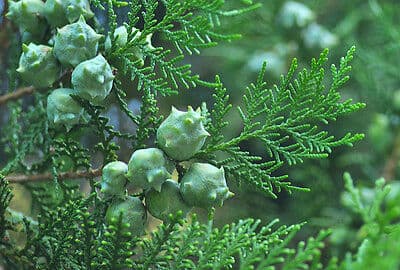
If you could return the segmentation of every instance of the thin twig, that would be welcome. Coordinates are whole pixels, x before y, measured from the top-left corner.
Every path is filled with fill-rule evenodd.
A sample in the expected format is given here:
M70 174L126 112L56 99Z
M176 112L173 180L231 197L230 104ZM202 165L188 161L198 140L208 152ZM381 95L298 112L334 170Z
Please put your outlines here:
M27 87L20 88L13 92L0 96L0 105L7 103L9 101L16 100L26 95L32 94L34 92L35 88L31 86Z
M22 175L10 175L5 177L6 180L13 183L35 182L44 181L48 181L53 179L53 175L50 173L45 173L41 174L27 175L20 174ZM70 179L74 179L89 178L101 176L102 172L102 168L97 168L99 169L93 169L86 171L82 171L70 172L60 173L58 176L58 180Z
M23 87L18 89L13 92L0 96L0 106L3 104L7 103L9 101L16 100L26 95L28 95L32 94L35 90L36 88L32 86L28 86L30 87ZM72 71L73 70L66 70L53 84L53 85L57 85L67 76L71 75Z

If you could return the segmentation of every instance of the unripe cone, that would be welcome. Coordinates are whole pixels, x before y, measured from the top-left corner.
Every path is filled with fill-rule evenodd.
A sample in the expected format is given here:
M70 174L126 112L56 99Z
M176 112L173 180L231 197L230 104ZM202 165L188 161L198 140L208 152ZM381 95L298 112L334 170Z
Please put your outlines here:
M46 18L48 22L51 26L56 27L62 26L76 21L82 16L86 19L91 19L95 14L91 11L89 2L86 0L47 0L44 6L44 13Z
M203 146L206 138L209 134L204 128L202 120L203 120L199 110L195 111L189 106L187 112L180 111L173 107L169 116L161 124L157 131L157 138L158 144L162 150L164 150L167 155L172 158L179 161L186 160L195 155Z
M135 56L137 60L140 59L140 65L143 66L144 64L144 56L141 48L134 46L129 49L130 54L131 53ZM152 34L148 34L145 39L146 43L145 48L148 50L152 50L156 49L152 46L151 40L152 38ZM138 31L134 38L141 35L141 33L142 32Z
M119 161L109 162L106 166L105 165L102 171L101 192L108 196L114 196L121 197L125 195L125 186L127 182L126 174L128 169L128 167L126 163Z
M282 26L286 28L299 27L304 27L315 19L315 15L313 11L305 5L301 3L294 1L287 1L283 6L278 16L278 20Z
M109 94L112 88L114 76L110 66L106 60L102 55L98 55L98 56L89 60L85 61L81 63L75 68L73 72L71 81L74 87L78 91L78 95L83 98L93 102L95 104L101 104L103 101Z
M69 67L73 66L74 67L80 63L84 61L92 58L96 56L98 47L98 42L102 35L98 34L88 25L86 23L83 16L81 16L78 22L64 26L63 28L59 29L57 34L54 39L54 54L62 64Z
M160 192L161 186L167 179L171 177L171 174L174 168L171 162L166 158L164 154L160 149L154 148L143 149L137 150L133 153L128 164L128 171L127 176L133 187L145 189L153 188Z
M23 80L29 84L39 88L51 86L59 77L61 69L59 64L53 54L52 48L47 46L41 45L36 45L31 42L28 46L24 44L22 46L23 52L21 55L19 62L19 66L17 70L20 74Z
M82 107L69 95L78 93L74 89L60 88L52 91L47 100L47 114L48 120L51 125L57 126L65 126L69 130L75 125L81 123L86 123L89 121L89 117Z
M121 47L126 45L128 40L128 34L127 30L125 26L121 26L116 28L112 36L115 38L115 42L117 47ZM106 40L105 41L105 50L108 51L111 49L112 45L110 36L107 36Z
M146 210L143 204L139 198L129 196L124 200L120 200L113 203L109 206L106 212L106 221L108 224L112 224L119 220L120 215L122 214L122 223L126 223L130 224L130 228L125 228L124 231L131 232L133 236L139 236L143 234L147 216Z
M234 194L228 190L225 178L223 167L219 169L212 165L205 163L193 163L186 174L182 178L180 185L180 191L185 202L189 205L208 209L208 208L216 206L222 206L224 200L233 196Z
M332 33L327 29L320 25L316 23L313 23L309 25L304 29L301 34L303 39L304 44L306 47L311 49L316 48L330 48L338 44L339 40L337 36Z
M118 47L122 47L126 45L128 42L128 33L126 27L122 25L122 26L119 27L115 29L114 33L112 35L115 40L115 42L114 46ZM145 64L144 63L142 50L137 46L132 46L126 51L132 54L136 59L130 59L132 60L136 60L141 59L141 65ZM146 36L146 43L147 43L145 47L150 50L153 50L154 48L151 43L152 34L150 34ZM112 42L110 36L107 36L106 40L105 41L105 50L108 51L110 50L112 46ZM132 37L132 40L138 39L141 35L143 33L137 29L133 27L131 32L136 34Z
M162 184L160 192L153 190L149 190L145 195L145 201L147 209L152 216L167 222L169 214L175 214L179 211L182 211L185 216L192 208L186 204L182 197L180 193L180 188L178 183L170 179L168 179Z
M64 8L63 4L64 0L48 0L45 2L44 9L44 14L49 25L56 27L64 26L64 25L68 24L68 20L66 17Z
M6 16L20 27L21 31L22 32L26 31L36 35L41 33L45 27L45 21L40 17L43 15L44 7L44 2L40 0L22 0L17 2L9 0L9 10Z

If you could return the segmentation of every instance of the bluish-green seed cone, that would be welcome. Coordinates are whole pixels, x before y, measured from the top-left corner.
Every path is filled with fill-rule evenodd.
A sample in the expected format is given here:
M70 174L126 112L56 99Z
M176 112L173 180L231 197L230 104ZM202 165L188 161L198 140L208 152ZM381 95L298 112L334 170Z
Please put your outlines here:
M278 23L285 28L291 28L298 27L302 28L306 26L313 21L314 21L316 16L312 10L304 4L299 2L293 1L286 1L277 17L278 17Z
M106 212L106 220L107 224L115 224L115 222L119 220L120 215L122 214L122 223L127 223L131 226L128 228L123 227L125 232L131 232L133 236L140 236L143 234L147 217L147 213L145 208L143 204L140 199L130 196L123 200L119 200L111 204L108 208Z
M72 94L76 95L77 91L73 89L63 88L58 88L60 89L53 90L47 99L47 114L48 120L51 125L55 127L65 126L68 131L75 125L82 123L87 123L89 120L89 116L84 110L70 95Z
M106 60L102 55L98 55L98 56L92 59L85 61L81 63L75 68L73 72L71 81L73 85L74 89L78 91L78 95L83 98L90 101L95 104L101 104L104 100L109 94L112 88L114 76L110 66Z
M9 6L9 10L6 16L17 25L18 25L22 33L25 31L29 32L35 35L38 35L45 30L45 25L46 27L45 21L43 17L44 11L44 2L40 0L22 0L17 2L9 0L8 2Z
M161 150L156 148L149 148L137 150L133 153L128 164L128 171L127 176L129 181L132 186L137 188L148 189L153 188L158 191L161 191L161 186L167 179L171 177L171 173L173 172L174 168L173 164L169 161Z
M200 111L194 111L190 106L187 112L180 111L172 107L172 110L170 114L161 124L157 131L157 142L161 149L170 157L176 160L181 161L186 160L194 156L202 147L209 133L204 128Z
M128 40L128 34L127 30L125 26L121 26L116 28L114 33L112 34L113 40L108 35L105 41L105 50L110 51L112 47L112 40L116 44L113 44L115 48L123 47L129 42L133 41L141 37L142 32L133 27L132 30L131 40ZM138 46L131 46L125 50L130 54L131 61L141 60L141 65L144 65L143 54L142 49ZM146 35L146 43L144 48L148 50L153 50L154 48L151 43L152 34Z
M54 27L58 27L63 26L69 23L72 23L76 21L82 16L86 19L91 19L94 15L90 8L89 0L47 0L44 6L44 14L49 24Z
M82 16L86 19L91 19L94 15L90 8L90 4L88 0L63 0L63 5L67 19L71 23L76 21Z
M115 46L118 47L122 47L126 45L128 40L128 34L127 30L125 26L121 26L117 28L116 28L114 34L113 32L113 37L115 40ZM111 49L112 45L112 41L109 35L106 39L105 42L105 50L108 51Z
M47 20L48 24L54 27L58 27L63 26L69 23L67 18L66 17L65 10L63 4L64 0L47 0L44 6L44 14Z
M186 174L182 178L180 185L180 191L184 200L189 205L204 208L206 209L217 206L222 206L224 201L234 195L228 188L226 182L223 168L218 169L217 167L206 163L193 163Z
M20 57L19 64L17 71L25 82L38 88L42 88L50 86L58 79L60 75L61 67L57 60L54 56L52 50L54 50L50 47L42 45L36 45L31 43L27 46L23 43L23 52Z
M146 192L145 197L145 201L147 209L153 216L164 221L168 221L169 214L175 215L179 210L185 215L190 211L192 207L188 206L183 199L180 192L180 188L178 183L170 179L168 179L162 184L160 192L152 189Z
M87 25L82 15L77 23L69 24L58 30L58 32L54 39L54 54L63 65L69 67L75 67L80 63L96 56L98 47L98 41L103 36L98 34L88 25Z
M109 163L105 165L102 171L101 192L107 196L123 197L125 194L125 190L126 190L125 186L127 182L126 174L128 169L128 167L126 163L119 161L115 161Z

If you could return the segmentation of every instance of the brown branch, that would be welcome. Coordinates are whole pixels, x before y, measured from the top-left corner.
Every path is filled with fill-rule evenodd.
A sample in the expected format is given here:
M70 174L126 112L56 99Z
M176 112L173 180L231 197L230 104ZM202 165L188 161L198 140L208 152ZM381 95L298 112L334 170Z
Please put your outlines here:
M50 173L42 173L44 174L24 175L10 175L5 177L6 180L12 183L36 182L44 181L48 181L53 179L53 175ZM60 173L58 176L58 180L71 179L89 178L101 176L102 172L102 168L97 168L99 169L93 169L86 171L82 171L70 172Z
M35 90L36 88L32 86L28 86L30 87L24 87L20 88L13 92L5 94L6 95L0 95L0 106L3 104L7 103L9 101L16 100L26 95L32 94ZM61 82L64 78L69 77L69 74L70 76L72 72L71 70L67 70L52 84L55 85L56 85Z
M16 100L26 95L32 94L34 92L35 88L31 86L27 87L20 88L13 92L0 96L0 105L7 103L9 101Z

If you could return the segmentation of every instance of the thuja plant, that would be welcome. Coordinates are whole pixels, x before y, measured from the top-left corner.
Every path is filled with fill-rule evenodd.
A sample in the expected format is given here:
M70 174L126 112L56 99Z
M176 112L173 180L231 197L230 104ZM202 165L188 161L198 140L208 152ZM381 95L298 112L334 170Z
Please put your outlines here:
M303 224L277 225L278 219L265 224L251 218L237 221L219 228L213 225L214 210L235 195L229 186L235 184L238 193L252 189L276 199L282 192L304 191L308 188L293 185L281 170L283 164L294 165L306 159L326 158L334 147L353 144L364 135L348 133L337 139L328 132L327 124L365 106L342 98L338 91L349 78L350 65L355 49L351 47L338 66L331 65L330 76L325 75L328 49L311 61L309 69L298 70L297 60L293 60L287 74L270 88L265 80L266 63L262 66L257 79L244 90L242 103L234 109L229 97L229 93L218 76L211 82L201 79L184 60L188 55L199 54L202 50L239 37L239 35L218 32L219 22L260 7L251 3L238 10L225 10L224 0L96 1L21 0L9 2L8 18L11 22L13 34L9 51L9 92L0 97L0 106L7 106L8 119L1 129L1 139L5 146L6 162L0 171L0 262L9 269L248 269L318 269L322 268L321 253L328 231L323 231L294 247L289 244ZM187 104L181 108L172 107L169 116L163 116L159 109L165 97L174 96L178 98L185 89L201 88L211 89L213 101L204 101L197 110ZM29 217L9 207L13 192L9 182L20 182L30 191L35 210ZM104 114L107 104L115 102L119 109L136 127L135 132L124 132L116 128ZM229 128L227 116L236 113L243 127L234 137L227 137L224 132ZM248 152L244 145L255 141L262 143L266 154L261 156ZM127 104L132 92L141 99L140 113L134 113ZM118 157L121 139L129 143L131 155L128 161ZM117 22L119 9L128 7L127 20L120 26ZM201 222L194 214L201 208L208 212L208 222ZM147 228L150 215L162 221L158 228ZM108 23L103 25L94 12L107 14ZM79 179L87 183L87 191L83 192L78 184ZM101 155L101 164L95 166L91 157ZM19 99L26 95L34 96L24 103ZM162 46L155 45L154 36L159 38Z

